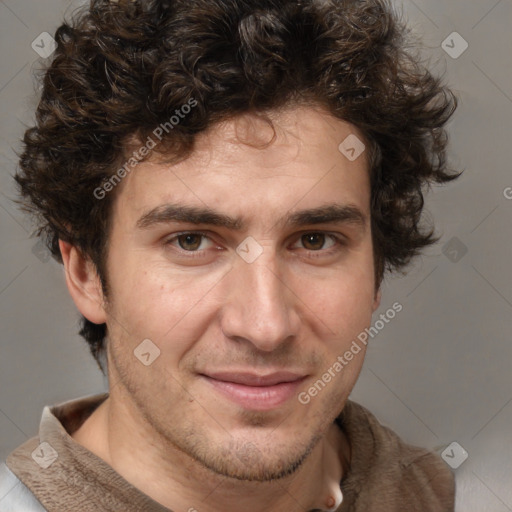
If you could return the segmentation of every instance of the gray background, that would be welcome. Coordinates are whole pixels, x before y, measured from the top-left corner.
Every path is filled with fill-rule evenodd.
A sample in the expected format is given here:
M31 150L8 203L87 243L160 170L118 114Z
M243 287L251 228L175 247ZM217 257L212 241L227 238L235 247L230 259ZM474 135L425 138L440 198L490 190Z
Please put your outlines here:
M435 222L442 240L414 263L406 277L388 278L384 284L382 305L375 317L398 300L405 308L371 341L367 361L351 398L366 406L405 440L440 452L456 440L470 455L455 471L457 482L457 512L512 511L512 345L510 341L512 308L511 229L512 200L506 198L505 190L512 185L511 162L512 104L512 1L406 0L395 5L402 8L415 32L420 35L434 67L446 73L446 79L462 100L455 117L450 123L452 166L466 169L464 176L449 186L434 189L427 201L428 216ZM36 434L42 406L106 390L106 383L77 333L78 314L66 290L61 267L30 237L31 225L10 200L14 196L13 175L19 138L32 119L35 106L33 73L44 61L30 46L44 30L53 35L63 16L80 3L58 0L0 0L0 189L0 337L0 460L28 437ZM457 58L448 55L441 45L445 38L457 53L463 46L449 34L458 32L470 46Z

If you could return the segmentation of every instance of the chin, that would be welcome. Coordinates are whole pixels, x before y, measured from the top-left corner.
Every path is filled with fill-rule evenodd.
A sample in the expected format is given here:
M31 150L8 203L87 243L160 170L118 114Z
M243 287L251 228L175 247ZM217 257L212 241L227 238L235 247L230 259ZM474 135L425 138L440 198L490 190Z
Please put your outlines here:
M321 438L319 434L306 443L295 442L289 446L259 446L255 443L236 439L232 437L227 445L212 453L211 449L191 451L187 453L204 467L218 475L242 481L257 482L269 482L287 477L296 472L309 456ZM210 443L208 447L215 446L215 443Z

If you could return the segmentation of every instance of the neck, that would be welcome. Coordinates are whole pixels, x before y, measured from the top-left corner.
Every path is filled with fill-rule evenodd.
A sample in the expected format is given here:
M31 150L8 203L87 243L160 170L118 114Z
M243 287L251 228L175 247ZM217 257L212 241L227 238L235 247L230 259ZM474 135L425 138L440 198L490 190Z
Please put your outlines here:
M344 433L336 424L332 424L305 461L292 475L269 482L255 482L241 481L216 474L173 446L152 430L144 420L137 421L137 416L126 400L116 400L116 395L110 395L72 436L78 442L105 461L129 483L164 506L175 511L179 510L209 512L240 509L250 512L275 512L285 510L293 512L303 512L309 510L331 510L339 490L339 483L347 470L350 458L350 447Z

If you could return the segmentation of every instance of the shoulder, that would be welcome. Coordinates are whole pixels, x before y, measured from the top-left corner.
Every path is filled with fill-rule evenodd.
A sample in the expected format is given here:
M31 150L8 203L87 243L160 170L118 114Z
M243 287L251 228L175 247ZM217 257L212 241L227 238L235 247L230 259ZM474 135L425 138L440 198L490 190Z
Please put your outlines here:
M31 492L4 463L0 463L0 512L45 512L44 508Z
M348 490L354 494L354 498L369 510L395 511L402 510L429 512L454 512L455 484L453 472L437 454L426 449L405 443L395 432L383 425L366 408L349 400L338 420L345 431L350 442L352 451L351 471L347 479ZM381 508L374 508L378 502Z
M454 511L455 489L455 482L453 473L438 455L425 449L403 443L397 455L400 479L397 483L397 490L400 495L408 497L409 501L424 510L450 512Z

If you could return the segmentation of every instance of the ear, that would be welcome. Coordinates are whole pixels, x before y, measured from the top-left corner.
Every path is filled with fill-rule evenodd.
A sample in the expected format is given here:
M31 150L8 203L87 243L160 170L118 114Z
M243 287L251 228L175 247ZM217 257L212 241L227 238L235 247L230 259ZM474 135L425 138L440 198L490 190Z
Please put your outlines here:
M91 260L83 256L81 252L74 246L69 243L59 240L59 244L64 266L67 287L75 304L84 317L96 324L101 324L106 322L106 316L104 306L104 298L100 280L95 267Z
M376 292L374 298L374 300L372 308L372 313L376 311L380 305L381 301L381 289L379 288Z

